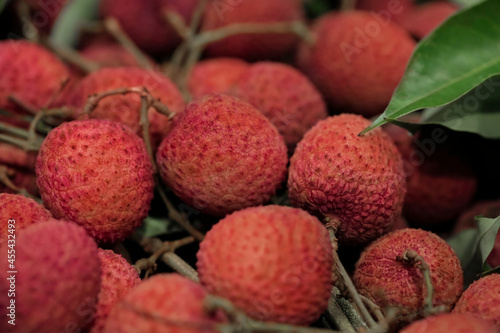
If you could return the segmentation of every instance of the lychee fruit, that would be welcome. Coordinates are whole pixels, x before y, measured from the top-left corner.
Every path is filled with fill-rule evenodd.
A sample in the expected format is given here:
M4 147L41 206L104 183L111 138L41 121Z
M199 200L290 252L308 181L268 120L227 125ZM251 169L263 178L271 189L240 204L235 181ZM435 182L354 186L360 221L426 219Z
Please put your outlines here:
M177 274L158 274L146 280L134 288L117 304L112 308L104 327L103 333L168 332L176 333L187 332L193 333L202 332L217 332L216 325L225 322L225 318L220 312L210 313L205 307L207 293L200 285Z
M301 210L283 206L259 206L245 209L226 216L209 231L200 246L197 265L201 284L207 288L208 292L228 299L254 319L261 321L268 321L302 325L309 325L319 317L326 309L332 286L333 250L328 231L318 219Z
M373 12L379 15L385 19L398 23L403 23L406 19L410 12L411 13L414 6L414 0L403 0L399 1L389 0L357 0L356 3L356 9Z
M380 129L376 129L363 136L357 135L371 123L360 115L343 114L322 120L311 129L298 144L290 164L288 181L289 197L293 206L305 209L325 222L329 222L337 228L336 234L340 242L347 245L359 245L368 243L389 230L401 213L405 190L405 183L401 157L391 139Z
M71 107L75 108L75 118L81 116L88 99L90 95L120 88L135 87L145 87L155 97L168 107L170 111L177 114L184 110L185 104L181 93L171 80L159 73L138 68L126 67L118 67L116 68L104 68L90 74L76 85L66 104ZM114 120L120 122L128 126L136 133L142 136L142 128L140 124L140 109L141 103L139 94L114 95L103 99L91 113L90 118ZM168 117L151 108L149 112L150 132L154 146L158 145L169 130L170 126Z
M211 0L207 6L202 25L202 32L226 27L234 24L255 23L259 24L300 21L304 20L304 14L301 0L276 0L272 1L264 0L242 1L225 1ZM257 33L255 34L242 34L228 37L207 46L206 53L212 57L237 57L252 61L259 60L276 59L284 56L294 49L298 41L298 37L292 33Z
M50 32L52 27L56 21L61 11L62 11L68 0L27 0L26 2L30 5L32 14L30 18L32 22L36 27L38 29L47 33Z
M389 22L376 14L362 11L326 14L314 24L312 30L315 35L315 41L313 45L303 42L299 49L298 56L298 66L312 80L322 93L327 102L335 111L360 114L366 117L370 117L382 112L388 104L394 91L402 77L409 59L415 46L415 42L403 28L395 23Z
M59 59L44 48L34 43L24 41L12 40L0 41L0 73L2 73L0 80L0 109L4 109L17 112L23 112L23 110L9 99L9 96L13 96L34 108L39 109L47 105L62 89L64 84L69 77L69 72L66 66Z
M153 195L153 168L144 143L131 129L117 122L96 119L68 122L61 125L50 132L41 146L36 165L37 181L42 198L46 206L56 218L77 222L81 225L99 242L112 242L123 239L138 226L147 215Z
M433 1L419 6L415 6L405 18L402 24L411 34L419 39L423 39L444 22L447 18L456 13L459 8L459 6L448 1Z
M45 221L53 218L52 214L40 204L34 200L21 195L2 193L0 193L0 242L9 239L15 239L15 234L20 230L40 221ZM13 220L15 221L10 229L8 221ZM10 237L9 235L14 235Z
M20 148L10 144L6 143L0 142L0 164L3 164L15 167L26 169L34 169L37 153L32 151L26 151Z
M113 306L119 302L129 291L141 282L141 280L136 270L121 256L109 250L98 249L98 253L101 264L101 286L98 298L94 324L89 332L94 333L99 333L103 332L105 322Z
M15 326L8 323L8 317L0 322L0 332L56 332L79 331L84 329L91 323L100 286L101 269L97 252L97 245L84 229L74 223L54 220L34 224L16 233L15 260L12 264L5 258L0 265L0 290L3 295L0 299L0 306L5 309L15 300ZM0 246L1 253L7 254L7 241ZM15 289L15 299L7 296L10 289ZM15 279L8 280L13 274Z
M400 331L400 333L440 333L444 332L463 333L497 333L496 327L487 322L469 315L462 314L444 313L414 322L409 326Z
M146 1L140 0L102 0L99 4L99 14L103 17L113 17L118 20L125 33L143 50L148 53L155 56L160 56L174 49L181 41L180 37L171 25L167 23L164 14L166 10L176 11L188 26L190 23L191 17L197 5L199 0L150 0Z
M140 65L132 54L120 44L111 42L94 42L84 47L79 53L86 59L94 62L103 67L140 67ZM148 64L153 68L155 67L155 61L147 56Z
M307 131L320 120L328 116L325 102L321 95L307 77L292 67L284 64L272 62L261 62L251 66L239 79L235 95L253 105L260 111L273 123L284 138L290 152Z
M417 229L404 229L390 233L375 241L366 248L357 262L353 280L359 292L370 299L383 308L391 307L398 310L400 319L407 316L412 317L421 313L427 293L423 273L415 265L399 260L406 250L413 250L421 256L429 266L431 279L434 289L434 306L444 306L447 310L451 309L461 294L463 286L463 275L459 260L450 246L438 236L430 232Z
M157 160L161 177L184 202L196 209L215 216L222 216L237 210L267 202L286 178L287 150L283 139L274 126L259 111L249 104L236 98L225 95L209 95L188 105L158 149Z
M239 79L245 71L249 68L249 64L243 60L236 58L216 58L204 60L198 63L194 66L189 76L188 83L188 89L194 100L209 94L234 94L234 89Z
M500 302L498 301L500 298L500 274L491 274L476 281L465 290L455 306L453 313L463 314L467 313L483 319L495 325L497 329L500 329Z

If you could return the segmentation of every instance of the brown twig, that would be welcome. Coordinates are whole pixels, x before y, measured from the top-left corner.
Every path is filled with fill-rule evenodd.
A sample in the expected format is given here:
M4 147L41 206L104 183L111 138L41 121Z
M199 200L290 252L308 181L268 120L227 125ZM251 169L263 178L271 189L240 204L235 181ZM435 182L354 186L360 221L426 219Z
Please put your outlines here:
M17 2L16 10L18 16L20 20L24 26L23 30L23 34L26 39L37 44L40 40L40 34L39 30L32 21L30 11L31 9L28 3L24 0ZM32 30L33 34L25 33Z
M184 21L182 16L178 13L174 11L170 10L165 10L164 13L164 17L166 22L171 25L180 37L185 40L186 39L190 37L191 31Z
M0 165L0 183L2 183L8 188L14 192L39 201L38 198L35 197L29 193L26 189L22 188L19 187L12 182L10 178L12 176L15 174L15 171L10 169L6 166L4 165Z
M337 298L340 293L337 288L332 288L331 296L330 297L327 310L325 314L327 321L332 325L339 329L343 332L348 333L355 333L355 331L347 316L337 302Z
M52 43L47 43L47 47L51 49L56 55L64 61L80 69L86 74L93 72L101 68L101 66L97 63L89 60L85 58L78 52L72 49L59 46Z

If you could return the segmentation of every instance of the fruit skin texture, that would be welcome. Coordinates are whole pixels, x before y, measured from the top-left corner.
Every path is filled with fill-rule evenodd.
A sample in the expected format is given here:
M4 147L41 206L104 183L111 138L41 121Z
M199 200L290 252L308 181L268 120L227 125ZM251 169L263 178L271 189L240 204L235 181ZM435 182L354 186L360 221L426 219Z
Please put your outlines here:
M153 195L154 182L152 165L143 141L127 127L119 123L103 120L84 120L64 123L50 132L42 144L36 165L37 181L42 198L46 206L56 218L74 221L81 225L99 242L112 242L123 239L140 224L147 215Z
M291 159L288 182L289 195L292 206L301 208L319 217L321 221L337 224L339 242L348 245L359 245L368 243L388 231L400 215L405 193L405 184L401 156L388 136L380 129L376 129L359 138L358 134L371 123L359 115L343 114L322 120L309 131L299 143Z
M463 286L463 275L459 260L449 245L438 236L430 232L419 229L404 229L390 233L375 241L366 248L357 262L353 280L356 287L361 294L376 302L380 307L392 307L400 311L399 317L418 314L423 307L425 297L427 293L422 273L420 269L411 264L395 259L409 249L417 252L429 264L432 283L434 288L434 306L444 305L447 310L451 309L461 294Z
M22 101L32 106L36 109L44 107L62 88L64 83L69 77L69 72L66 66L57 58L44 48L36 44L25 41L17 41L9 40L0 42L0 73L2 73L0 80L0 109L18 112L25 112L9 100L9 95L13 95Z
M236 98L225 95L209 95L190 104L180 117L157 151L157 160L160 174L165 183L187 204L210 215L221 216L243 208L259 205L269 200L286 177L287 150L283 139L274 126L256 109L249 104Z
M34 200L21 195L2 193L0 193L0 242L7 240L9 234L8 223L9 220L15 220L15 230L16 234L20 230L25 228L35 223L45 221L53 218L52 214L40 204Z
M98 41L88 45L81 50L80 53L83 57L94 62L95 62L104 67L141 67L134 56L120 44L111 42ZM154 69L155 65L154 60L148 57L147 59L150 66Z
M209 231L200 246L197 265L201 284L211 293L228 299L254 319L261 321L268 321L302 325L309 325L325 311L327 306L332 284L333 251L328 231L316 218L301 210L288 207L272 205L248 208L226 216Z
M16 234L16 268L18 272L16 276L16 325L12 326L3 319L0 324L0 332L21 332L25 333L50 332L65 332L71 327L72 331L84 330L92 320L97 296L100 286L101 269L97 253L97 245L83 228L71 222L52 220L43 223L39 223L32 225ZM9 284L7 277L7 259L0 264L0 290L4 296L0 297L0 304L3 309L7 308ZM2 253L7 253L7 243L3 243L0 249Z
M74 89L66 104L76 109L75 119L81 116L89 95L125 87L140 87L145 86L152 95L163 103L175 114L183 112L185 103L179 90L170 79L158 73L137 68L127 67L118 67L116 68L103 68L85 77ZM117 95L105 98L100 101L97 108L93 110L90 116L92 118L118 121L130 127L133 131L142 136L142 129L140 125L140 96L136 94L128 94L124 95ZM150 130L153 146L157 146L168 132L170 128L168 117L159 113L151 107L149 113Z
M391 0L358 0L356 3L356 9L367 11L372 11L390 20L400 24L404 23L407 17L412 11L414 7L414 0L401 0L397 1Z
M303 21L305 16L302 7L302 2L299 0L275 0L271 1L265 0L239 1L235 2L212 0L208 4L205 13L202 25L202 31L219 29L233 24L246 23L273 23L299 21ZM283 34L259 33L261 34L245 34L228 37L224 39L208 45L206 51L207 55L211 57L233 57L242 58L249 61L272 59L276 59L284 56L294 49L298 41L298 37L291 33Z
M178 333L217 332L216 328L210 329L211 325L215 325L226 321L224 316L219 313L212 315L205 310L204 303L207 293L200 285L177 274L157 274L146 280L131 290L112 310L105 324L104 333L113 333L117 332L126 333L144 332L157 333L165 332ZM148 316L143 313L161 317L163 322ZM139 310L134 311L130 308Z
M467 313L486 320L495 325L498 330L500 330L500 302L498 302L500 295L500 274L491 274L476 281L465 290L453 309L453 313L463 314Z
M463 333L498 333L495 327L487 322L469 315L464 315L445 313L417 321L399 332L402 333L440 333L444 332Z
M104 329L105 322L113 306L119 302L130 290L139 284L141 280L136 270L121 256L110 250L105 250L98 248L98 254L101 264L102 275L101 276L101 288L99 293L94 323L89 333L101 333Z
M242 75L250 66L248 63L240 59L234 58L215 58L202 61L196 64L189 76L188 85L188 89L194 99L198 99L209 94L232 94L235 87L239 79Z
M290 152L309 129L319 121L328 116L325 102L321 95L307 77L292 67L284 64L269 62L261 62L251 66L240 78L235 95L253 105L265 115L276 127L283 136Z
M335 13L324 15L313 26L312 30L316 37L316 42L312 45L302 42L298 54L298 66L312 81L322 93L328 104L337 111L360 114L366 117L370 117L382 112L388 104L395 89L402 77L411 54L415 46L415 42L403 28L394 23L378 23L385 20L372 13L361 11L353 11L339 14Z
M165 9L174 11L181 16L188 25L199 0L150 0L146 1L140 0L102 0L99 4L99 14L103 17L112 17L116 18L127 35L144 51L155 56L160 56L174 49L181 41L181 39L172 27L166 23L162 13Z
M402 24L411 34L419 39L422 39L428 35L441 24L450 16L454 14L460 7L448 1L435 1L414 8L406 17L406 18Z

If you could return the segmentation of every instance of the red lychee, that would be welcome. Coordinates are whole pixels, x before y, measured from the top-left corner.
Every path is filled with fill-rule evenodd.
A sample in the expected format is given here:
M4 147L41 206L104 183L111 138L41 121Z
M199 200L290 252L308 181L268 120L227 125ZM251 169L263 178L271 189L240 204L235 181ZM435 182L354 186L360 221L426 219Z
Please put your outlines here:
M431 278L434 289L434 306L442 305L449 311L453 306L462 292L463 284L463 275L459 260L449 245L438 236L430 232L417 229L404 229L390 233L375 241L366 248L357 262L353 280L359 292L374 301L383 308L390 307L398 309L400 320L404 322L403 316L417 316L423 308L425 298L427 291L421 270L414 265L397 259L407 250L412 250L418 253L429 265Z
M321 95L307 77L292 67L281 63L261 62L251 66L239 79L235 95L253 105L267 117L276 127L284 138L287 145L291 151L307 131L320 120L328 116L325 102Z
M167 23L164 14L165 10L175 11L183 18L185 23L189 25L193 13L197 5L199 0L150 0L146 1L140 0L101 0L99 6L99 12L102 17L113 17L117 19L126 33L140 48L146 52L156 56L162 55L172 50L180 43L181 39L172 26Z
M11 300L15 299L15 326L8 324L8 317L0 322L0 332L20 332L24 333L82 331L91 323L93 317L97 295L100 287L100 281L101 271L96 244L83 228L70 222L51 220L46 222L34 224L16 234L15 255L15 264L8 263L6 257L0 265L0 290L3 295L0 299L0 306L5 310L10 304ZM8 290L15 288L15 298L7 297ZM0 247L1 253L7 254L7 241ZM16 275L14 280L7 280L12 274ZM17 273L7 273L8 271L17 271Z
M45 221L52 218L52 214L40 204L30 198L20 195L0 193L0 242L9 239L15 239L15 236L10 237L7 235L14 235L20 230L40 221ZM8 220L14 220L13 226L9 228Z
M12 111L23 112L17 105L10 101L9 96L13 96L25 103L37 109L44 107L62 90L64 82L69 78L69 72L66 66L56 57L44 48L34 43L23 41L6 40L0 42L0 73L2 73L0 80L0 108Z
M454 308L453 313L463 314L468 313L488 321L496 326L497 329L500 329L500 274L491 274L476 281L465 290Z
M455 13L460 7L448 1L434 1L414 8L411 11L405 18L402 24L411 34L419 39L422 39L432 32L436 28L444 22L447 18Z
M196 64L193 68L189 76L188 89L194 99L198 99L209 94L232 94L239 79L248 68L249 64L241 59L233 58L215 58L202 61Z
M393 21L400 24L404 22L409 14L411 13L414 6L414 0L359 0L356 3L356 9L367 11L374 12L382 17L387 20Z
M69 99L66 104L76 110L75 118L82 114L89 95L121 88L134 87L146 87L150 93L164 104L175 114L183 112L185 104L181 93L171 80L159 73L131 67L118 67L116 68L104 68L88 75L76 85ZM92 111L90 118L105 119L118 121L130 127L133 131L142 136L142 129L140 125L140 96L136 94L128 94L124 95L117 95L105 98L100 101L96 109ZM149 111L150 131L154 147L159 144L170 128L168 117L151 108Z
M56 218L60 218L80 223L98 242L111 242L124 239L129 233L139 226L147 215L152 198L154 185L152 165L143 141L127 127L119 123L105 120L84 120L64 123L50 132L41 146L36 165L37 181L44 204Z
M312 45L303 42L299 50L298 57L299 68L311 78L332 108L341 112L355 113L370 117L382 112L388 104L395 89L402 77L409 59L415 46L415 42L402 27L394 23L386 21L376 14L362 11L328 14L319 19L312 29L316 37L316 42Z
M249 104L236 98L225 95L208 95L203 98L188 105L186 110L179 118L172 130L158 148L157 157L161 177L183 201L197 209L211 215L222 216L233 211L267 202L286 178L287 150L283 139L274 126L256 109Z
M211 0L207 6L201 30L206 31L221 28L234 24L245 23L271 23L301 21L304 19L304 14L301 0L275 0L271 1L265 0L241 1L225 1ZM274 59L282 57L292 51L298 41L298 37L291 33L282 34L271 33L259 34L244 34L228 37L220 41L209 44L206 51L209 56L216 57L237 57L252 61L257 60Z
M94 324L89 332L94 333L99 333L103 332L105 322L113 306L119 302L129 291L141 282L137 272L123 257L110 250L106 250L98 249L98 253L101 264L102 275L101 276L101 287L99 292Z
M0 164L4 164L15 167L26 169L34 169L37 154L33 151L28 152L22 149L7 143L0 142Z
M117 43L107 42L95 42L88 45L81 50L80 53L83 57L100 65L103 67L140 67L140 65L135 57L121 45ZM155 67L155 63L153 59L147 58L149 65L153 68Z
M376 129L363 136L357 135L371 123L359 115L343 114L322 120L310 130L299 143L291 160L288 182L289 196L293 206L305 209L325 222L334 223L337 227L337 236L341 243L352 245L365 244L386 232L400 215L405 192L405 184L401 157L391 139L380 129Z
M462 333L498 333L495 327L486 321L474 317L469 315L445 313L420 320L401 330L400 333L441 333L445 332Z
M262 206L244 209L227 216L214 226L200 245L197 266L201 283L211 293L227 298L254 319L294 324L309 325L320 316L327 306L332 286L333 251L328 232L318 219L301 210L282 206Z
M217 332L216 325L225 321L219 313L214 314L207 311L204 304L207 294L200 285L177 274L158 274L146 280L131 290L111 311L105 324L103 333L125 333L148 332L154 333L165 332L180 333Z

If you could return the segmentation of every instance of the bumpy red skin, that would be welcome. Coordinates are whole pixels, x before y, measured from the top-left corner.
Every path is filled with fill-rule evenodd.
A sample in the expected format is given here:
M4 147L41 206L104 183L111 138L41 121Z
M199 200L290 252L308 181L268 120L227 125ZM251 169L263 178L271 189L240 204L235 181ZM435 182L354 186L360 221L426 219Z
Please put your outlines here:
M500 330L500 302L498 302L500 295L500 274L491 274L476 281L465 290L453 309L453 313L468 313L486 320L495 325L498 330Z
M256 320L277 322L302 325L309 325L323 313L327 306L332 284L333 251L328 232L318 219L301 210L288 207L274 205L248 208L227 216L214 226L207 234L205 240L200 244L197 266L201 283L209 292L229 299L239 308Z
M189 104L186 110L180 117L158 149L157 160L161 177L183 201L197 209L211 215L222 216L237 210L267 202L286 178L287 150L283 139L276 129L259 111L249 104L236 98L225 95L208 95L202 99Z
M207 293L200 285L177 274L158 274L144 281L129 292L112 310L105 324L104 333L114 333L118 332L125 333L147 332L156 333L166 332L177 333L196 333L200 332L211 333L217 332L215 325L225 322L225 317L219 313L212 315L205 310L204 303Z
M58 58L42 47L36 44L26 41L9 40L0 42L0 73L2 73L0 80L0 109L18 112L25 112L9 100L9 96L12 95L31 106L37 109L47 106L51 99L61 91L63 84L69 77L69 72L67 68Z
M419 39L422 39L432 32L436 28L444 22L447 18L455 13L460 7L448 1L437 1L429 3L414 8L402 23L402 24L411 34Z
M159 73L131 67L118 67L116 68L104 68L89 75L76 85L66 104L76 110L75 118L81 116L89 95L121 88L145 86L152 95L163 103L173 112L177 114L183 112L185 105L182 94L171 80ZM140 124L140 97L137 93L112 96L102 99L96 108L91 113L90 118L106 119L120 122L130 127L133 131L142 137L142 128ZM153 144L156 147L168 132L170 128L168 117L151 108L149 112L150 132Z
M215 58L202 61L196 64L193 68L189 76L188 89L194 99L198 99L209 94L233 94L235 86L242 75L250 66L248 63L240 59L234 58Z
M299 143L291 159L288 182L289 196L293 206L305 209L325 221L330 221L338 224L337 236L341 244L352 245L366 244L386 232L400 215L405 193L405 183L401 157L392 141L381 129L376 129L363 136L357 135L371 123L359 115L343 114L322 120L310 130Z
M146 1L140 0L101 0L99 6L99 12L101 17L113 17L117 19L125 32L141 49L150 54L156 56L160 56L174 49L182 40L172 27L167 24L163 15L163 10L171 10L177 12L183 18L185 23L188 24L199 0L150 0Z
M21 332L25 333L46 332L66 332L70 326L72 331L83 331L92 321L97 296L100 286L101 271L96 244L83 228L71 222L52 220L42 223L38 223L16 233L16 251L15 270L17 270L15 295L16 305L16 326L8 324L6 319L0 322L0 332ZM0 290L4 296L0 298L0 304L3 310L7 307L9 283L7 279L7 259L0 264ZM1 253L7 253L7 242L0 247Z
M0 196L0 242L6 240L9 234L8 220L15 220L15 225L14 230L16 233L20 230L25 228L35 223L48 220L52 218L52 214L40 204L30 198L20 195L1 193Z
M445 332L462 333L498 333L495 327L486 321L474 317L469 315L455 314L445 313L418 321L400 331L400 333L441 333Z
M321 95L307 77L292 67L284 64L269 62L263 62L252 65L241 77L238 83L235 95L253 105L260 111L273 123L284 138L289 149L291 152L306 132L320 120L325 119L328 115L326 105Z
M101 264L102 275L101 276L101 288L99 293L95 316L95 320L89 333L103 333L105 322L113 306L119 302L130 290L139 284L141 280L136 270L121 256L110 250L104 250L99 248L98 253Z
M104 67L140 67L140 65L137 61L136 58L121 45L113 42L96 42L88 45L79 52L85 58L91 61L95 62ZM150 65L154 68L155 64L154 60L148 57L147 59Z
M405 251L409 249L417 252L429 264L432 283L434 288L434 306L442 305L450 311L461 294L463 286L463 275L459 260L449 245L438 236L430 232L417 229L404 229L389 233L371 244L365 249L357 263L353 280L359 292L377 303L380 307L390 307L399 310L399 316L416 315L422 310L426 291L424 279L421 270L413 265L397 260L397 256L402 256Z
M42 198L46 206L56 218L64 219L80 223L98 242L112 242L123 239L138 226L147 215L153 195L153 179L152 166L143 141L127 127L119 123L103 120L85 120L65 123L50 132L42 144L36 165L37 181Z
M357 0L356 3L356 9L374 12L382 16L387 19L395 22L401 24L405 21L408 16L412 11L414 7L414 0L401 0L397 1L391 0Z
M330 106L337 111L360 114L366 117L370 117L382 112L388 104L395 89L402 77L411 54L415 46L415 42L403 28L393 22L386 25L379 23L376 14L360 11L340 13L332 13L324 16L313 26L312 30L316 37L316 42L312 45L303 42L299 48L298 57L298 66L317 86ZM369 34L364 33L367 26ZM378 27L375 34L373 27Z
M300 21L304 20L304 14L301 0L275 0L271 1L265 0L239 1L233 3L215 0L211 0L208 4L205 14L202 26L202 31L212 30L225 27L232 24L245 23L271 23ZM232 36L211 44L207 46L206 53L212 57L236 57L245 59L250 61L272 59L276 59L284 56L293 50L298 41L298 37L293 34L264 34L247 34Z

